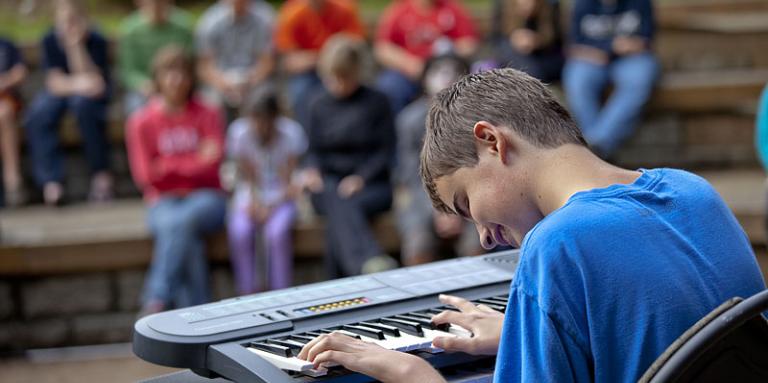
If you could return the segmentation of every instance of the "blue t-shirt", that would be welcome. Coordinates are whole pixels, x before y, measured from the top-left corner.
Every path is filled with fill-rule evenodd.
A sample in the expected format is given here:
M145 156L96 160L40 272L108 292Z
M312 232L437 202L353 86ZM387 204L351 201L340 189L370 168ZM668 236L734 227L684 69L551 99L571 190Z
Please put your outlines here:
M510 299L504 322L495 375L495 382L635 382L661 353L687 329L713 309L733 296L748 297L766 288L748 239L731 212L711 186L700 177L680 170L648 169L631 185L613 185L606 188L575 193L564 206L546 217L528 233L522 244L521 260L510 290Z

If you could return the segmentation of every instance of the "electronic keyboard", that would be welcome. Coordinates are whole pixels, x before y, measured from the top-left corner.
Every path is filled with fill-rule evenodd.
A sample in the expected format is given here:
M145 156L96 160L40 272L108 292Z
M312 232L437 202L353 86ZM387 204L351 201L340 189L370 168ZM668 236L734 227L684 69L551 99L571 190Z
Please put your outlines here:
M164 312L144 317L136 322L133 343L134 353L144 360L164 366L188 368L198 375L212 378L221 377L238 382L368 382L374 379L339 367L315 370L311 362L295 358L302 346L319 335L335 331L395 350L417 354L445 373L470 376L474 367L487 376L492 374L495 357L476 356L455 352L446 352L432 345L432 339L439 336L472 337L471 332L456 325L435 325L430 321L432 316L444 310L457 310L438 301L438 294L456 295L504 313L507 304L509 287L517 266L519 254L517 250L479 256L453 259L366 275L345 278L234 298L207 304Z

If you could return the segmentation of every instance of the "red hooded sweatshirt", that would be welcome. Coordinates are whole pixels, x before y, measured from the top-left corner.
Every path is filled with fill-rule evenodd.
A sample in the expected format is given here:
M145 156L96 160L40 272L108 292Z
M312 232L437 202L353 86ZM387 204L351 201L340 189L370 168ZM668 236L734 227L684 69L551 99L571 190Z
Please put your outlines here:
M191 100L182 111L174 112L166 111L160 98L154 98L143 108L132 115L127 124L126 141L130 166L134 181L143 192L145 201L151 204L163 195L183 196L194 190L205 188L220 189L219 169L223 155L224 141L223 121L218 110L195 99Z

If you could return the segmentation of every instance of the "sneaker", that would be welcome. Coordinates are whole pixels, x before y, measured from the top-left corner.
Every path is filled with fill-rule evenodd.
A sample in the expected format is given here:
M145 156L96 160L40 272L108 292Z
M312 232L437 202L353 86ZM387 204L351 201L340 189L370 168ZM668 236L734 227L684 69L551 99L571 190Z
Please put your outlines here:
M380 272L394 269L398 267L398 263L395 259L390 256L386 254L381 254L373 257L364 262L361 271L362 274L368 274Z
M92 177L91 186L89 194L89 201L98 203L112 201L114 192L113 189L113 180L111 174L104 172L99 172Z
M60 206L63 201L63 187L60 183L52 181L45 184L43 188L43 198L46 205L51 206Z

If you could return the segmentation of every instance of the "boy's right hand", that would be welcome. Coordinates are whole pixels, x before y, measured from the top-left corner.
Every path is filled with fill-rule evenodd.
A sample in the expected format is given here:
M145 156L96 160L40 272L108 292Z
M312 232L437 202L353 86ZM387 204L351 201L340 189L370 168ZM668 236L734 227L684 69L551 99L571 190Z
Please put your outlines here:
M432 321L436 324L449 323L458 325L472 332L474 336L470 338L450 337L438 337L433 340L433 345L448 351L460 351L475 355L497 355L504 318L504 315L484 305L476 305L460 297L445 295L440 295L439 299L442 303L451 305L457 308L462 312L447 310L432 317Z

